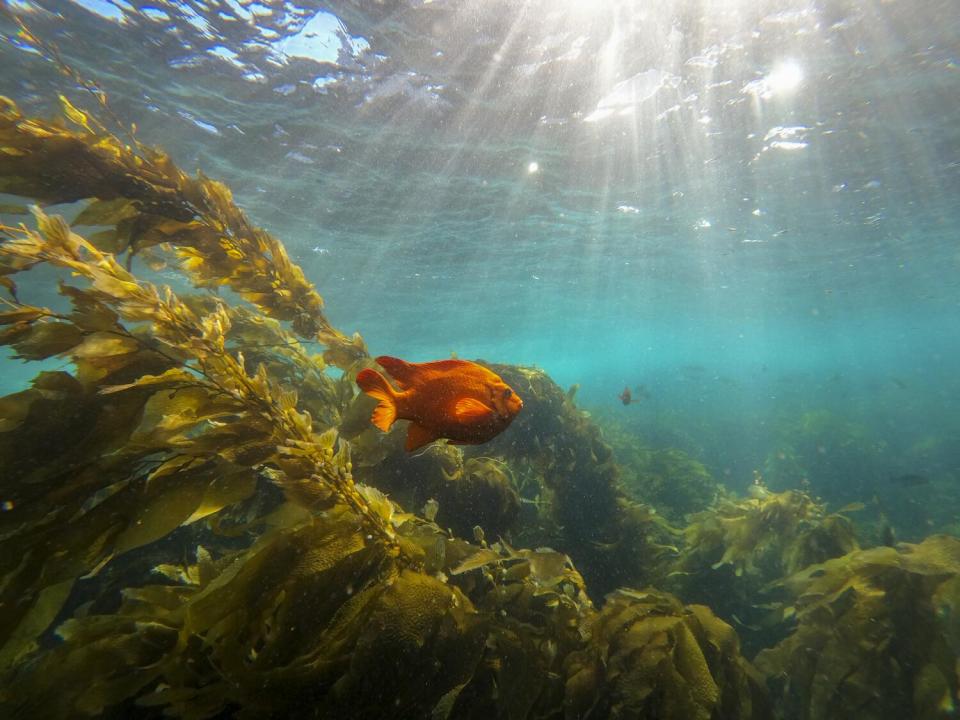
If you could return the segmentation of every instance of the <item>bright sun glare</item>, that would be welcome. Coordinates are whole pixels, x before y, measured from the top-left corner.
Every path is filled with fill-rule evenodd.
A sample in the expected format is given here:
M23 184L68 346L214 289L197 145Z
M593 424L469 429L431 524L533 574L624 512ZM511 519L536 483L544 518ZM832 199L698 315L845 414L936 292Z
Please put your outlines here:
M782 62L776 66L766 78L766 83L770 91L775 94L783 94L791 92L798 88L803 80L803 71L799 64L793 60L788 60Z

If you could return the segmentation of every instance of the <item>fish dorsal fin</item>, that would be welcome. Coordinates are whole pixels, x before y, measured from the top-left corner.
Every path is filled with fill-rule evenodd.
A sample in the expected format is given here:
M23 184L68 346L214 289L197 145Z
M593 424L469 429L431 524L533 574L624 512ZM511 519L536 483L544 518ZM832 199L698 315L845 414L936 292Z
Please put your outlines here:
M468 397L459 399L454 407L454 413L457 419L462 422L473 423L480 422L491 419L495 414L494 410L480 401L473 398Z
M419 448L439 438L434 432L416 423L411 423L409 427L405 445L406 451L410 452Z
M401 359L389 356L379 356L374 360L394 379L401 389L406 390L414 384L418 370L416 365L407 362Z
M472 362L460 359L447 359L445 360L434 361L420 364L431 369L448 372L468 369L483 368Z

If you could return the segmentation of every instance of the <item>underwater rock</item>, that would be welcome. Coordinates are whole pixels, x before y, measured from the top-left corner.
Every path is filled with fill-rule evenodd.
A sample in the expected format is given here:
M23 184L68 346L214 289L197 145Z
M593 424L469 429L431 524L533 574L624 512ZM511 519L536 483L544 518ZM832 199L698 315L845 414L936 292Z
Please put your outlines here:
M440 526L451 529L457 537L472 538L474 527L479 525L487 536L494 538L507 534L515 525L519 515L520 499L507 466L503 461L493 457L467 457L459 447L437 442L413 456L404 450L402 428L385 436L375 431L367 431L355 440L355 473L358 480L385 491L403 507L420 508L433 498L439 505L435 520Z
M704 510L718 497L722 489L703 464L681 450L672 448L658 449L637 447L635 439L627 443L620 443L614 449L621 467L625 485L631 496L654 507L673 523L683 523L687 515Z
M650 508L630 499L623 486L611 448L604 440L598 428L542 370L490 363L491 368L524 398L524 410L510 428L489 445L489 454L502 456L524 479L520 488L522 501L543 503L540 540L533 528L525 527L524 541L533 544L550 544L570 555L582 569L592 596L598 598L622 585L643 586L662 576L667 563L677 551L671 544L675 533L666 521Z

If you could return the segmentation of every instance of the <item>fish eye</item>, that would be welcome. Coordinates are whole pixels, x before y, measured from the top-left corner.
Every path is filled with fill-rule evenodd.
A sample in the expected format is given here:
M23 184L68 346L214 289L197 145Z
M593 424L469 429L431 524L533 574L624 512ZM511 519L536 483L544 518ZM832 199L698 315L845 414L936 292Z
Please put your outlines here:
M512 391L510 388L506 388L503 392L503 396L504 398L508 398L512 396Z

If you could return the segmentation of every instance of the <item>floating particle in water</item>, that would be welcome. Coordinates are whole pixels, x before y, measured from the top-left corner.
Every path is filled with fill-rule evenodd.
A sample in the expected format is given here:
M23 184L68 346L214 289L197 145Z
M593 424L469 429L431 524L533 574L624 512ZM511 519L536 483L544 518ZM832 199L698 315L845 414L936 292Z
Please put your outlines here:
M308 156L304 154L297 151L291 151L286 154L285 158L304 164L314 164L314 160Z
M184 119L192 123L199 128L210 134L219 136L221 134L218 128L212 124L201 120L185 110L177 110L177 114Z
M800 150L805 148L810 144L806 142L780 141L772 141L769 146L771 149L792 150Z
M527 170L528 174L535 174L539 172L539 165L536 161L532 161L527 165Z

